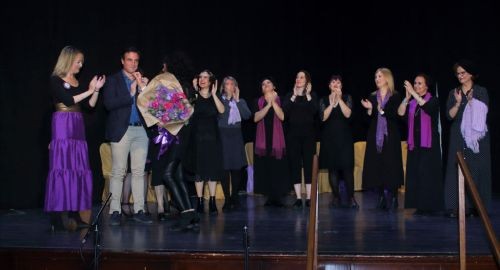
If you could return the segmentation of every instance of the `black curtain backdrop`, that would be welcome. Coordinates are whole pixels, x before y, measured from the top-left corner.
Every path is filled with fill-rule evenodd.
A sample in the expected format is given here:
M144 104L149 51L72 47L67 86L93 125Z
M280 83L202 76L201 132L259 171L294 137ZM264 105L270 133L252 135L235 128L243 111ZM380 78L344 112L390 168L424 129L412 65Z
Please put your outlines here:
M148 78L152 78L161 70L160 62L164 54L182 51L191 57L197 71L207 68L213 71L220 81L226 74L238 78L243 98L251 101L260 94L260 79L266 75L275 76L281 95L292 89L296 72L300 69L307 69L312 75L313 90L320 96L328 94L327 84L330 75L338 73L344 77L344 91L351 94L355 102L353 121L355 140L364 140L367 124L359 100L368 96L375 88L373 81L375 68L388 67L393 71L398 92L404 93L403 80L413 80L416 73L423 71L432 76L437 84L443 110L449 90L458 85L451 68L456 59L465 58L475 60L482 72L478 83L488 88L490 97L489 125L492 141L494 190L499 192L500 186L497 182L500 146L496 139L500 134L498 126L500 81L498 77L500 56L500 22L495 1L454 1L446 4L428 1L391 3L384 1L312 1L285 0L261 2L253 1L170 1L122 3L74 1L50 1L36 4L22 1L10 2L10 7L3 6L1 11L2 43L0 66L0 84L2 96L0 100L0 209L39 207L43 205L45 180L47 173L51 115L53 108L48 91L48 80L61 48L72 44L85 52L85 64L79 76L80 83L87 85L93 74L112 74L120 69L120 53L125 46L134 45L142 51L141 67ZM99 200L103 184L98 149L103 140L106 113L100 99L97 108L85 114L89 154L94 173L94 200ZM248 121L244 126L245 140L250 141L254 135L254 125ZM447 150L447 120L443 117L443 150Z

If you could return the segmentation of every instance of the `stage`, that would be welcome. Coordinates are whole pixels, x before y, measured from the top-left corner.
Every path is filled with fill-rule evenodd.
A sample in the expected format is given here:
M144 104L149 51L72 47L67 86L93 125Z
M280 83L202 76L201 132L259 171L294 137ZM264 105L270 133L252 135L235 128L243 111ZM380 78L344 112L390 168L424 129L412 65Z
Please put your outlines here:
M169 229L174 219L161 223L155 220L152 225L142 225L126 218L120 227L109 227L107 211L103 216L101 228L102 236L102 246L101 269L243 269L243 226L248 226L250 246L250 269L305 269L308 209L301 209L264 207L264 197L241 195L243 207L239 210L211 216L206 213L201 218L199 232L176 232ZM356 197L360 206L359 210L330 208L329 203L331 198L329 193L321 193L319 199L318 250L320 267L327 269L428 269L456 269L458 265L458 229L457 220L441 216L414 216L411 210L401 210L404 193L400 194L400 209L393 213L375 209L376 195L371 192L356 192ZM85 231L75 232L49 232L49 217L39 209L2 211L0 217L0 258L2 269L85 269L79 254L81 238ZM486 236L479 218L467 218L467 250L469 258L468 269L496 269L495 263L490 253ZM490 216L496 232L500 233L500 198L495 195ZM92 238L83 247L85 259L88 265L92 257ZM156 218L155 207L151 204L152 218ZM290 205L294 199L290 196L287 201ZM218 202L220 211L223 200Z

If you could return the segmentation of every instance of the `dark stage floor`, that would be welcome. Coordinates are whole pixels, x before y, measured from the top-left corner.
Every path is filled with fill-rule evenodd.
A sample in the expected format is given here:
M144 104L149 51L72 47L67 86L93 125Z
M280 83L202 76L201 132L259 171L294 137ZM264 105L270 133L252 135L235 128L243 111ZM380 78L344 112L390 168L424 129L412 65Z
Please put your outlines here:
M306 239L308 211L288 208L271 208L263 206L264 198L259 196L241 196L244 206L242 210L212 216L202 215L200 232L173 232L168 228L173 224L173 220L162 223L155 222L151 225L140 225L129 219L119 227L109 227L107 214L103 215L102 234L102 248L106 251L129 252L197 252L238 253L242 251L242 227L248 225L252 253L304 254L306 250ZM393 214L374 209L376 197L372 192L357 192L356 196L361 207L358 211L346 209L333 209L329 207L330 193L320 194L318 249L320 254L331 255L341 254L346 255L456 255L458 251L457 230L457 220L439 216L414 216L411 210L399 210ZM0 215L0 248L79 249L81 233L58 232L54 233L49 232L49 218L39 209L18 211L2 211ZM488 243L480 219L476 218L467 218L467 254L489 254ZM500 233L500 198L496 196L493 203L491 218L496 231ZM92 248L92 241L87 241L86 249ZM294 200L290 196L289 203Z

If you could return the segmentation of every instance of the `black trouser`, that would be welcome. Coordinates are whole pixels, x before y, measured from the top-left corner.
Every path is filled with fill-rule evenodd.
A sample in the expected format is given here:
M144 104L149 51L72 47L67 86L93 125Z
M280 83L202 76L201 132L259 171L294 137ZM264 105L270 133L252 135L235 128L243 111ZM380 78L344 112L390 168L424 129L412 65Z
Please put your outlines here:
M221 182L222 187L224 195L226 201L232 200L236 200L238 195L238 189L240 184L241 178L241 170L225 170L224 172L224 176ZM230 187L232 187L232 193L231 195Z
M339 184L339 180L342 179L344 180L346 188L349 198L352 198L354 195L354 182L353 171L354 170L351 169L347 170L329 170L329 180L332 191L335 197L339 198L339 189L338 191Z
M304 170L304 182L307 184L311 184L312 174L313 158L316 152L316 144L314 136L308 135L290 135L287 146L287 155L289 158L290 169L292 182L295 184L301 183L302 175L302 167Z
M174 202L177 206L181 212L194 208L192 207L184 180L182 166L180 160L176 159L168 163L164 172L163 179L167 187Z

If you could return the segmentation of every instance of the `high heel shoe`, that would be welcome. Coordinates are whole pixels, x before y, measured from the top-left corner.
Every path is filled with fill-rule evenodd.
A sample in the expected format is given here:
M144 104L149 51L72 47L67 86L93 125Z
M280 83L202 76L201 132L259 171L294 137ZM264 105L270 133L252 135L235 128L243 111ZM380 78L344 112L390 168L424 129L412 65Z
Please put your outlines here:
M216 203L215 196L210 196L209 203L209 213L212 214L217 214L218 212L216 205Z
M303 206L302 199L297 199L293 205L291 206L294 208L303 208Z

